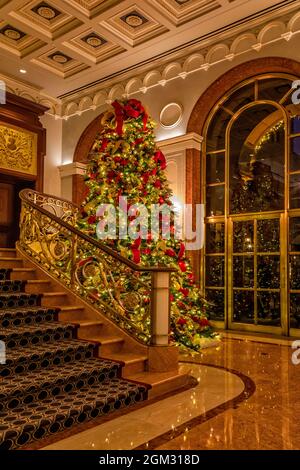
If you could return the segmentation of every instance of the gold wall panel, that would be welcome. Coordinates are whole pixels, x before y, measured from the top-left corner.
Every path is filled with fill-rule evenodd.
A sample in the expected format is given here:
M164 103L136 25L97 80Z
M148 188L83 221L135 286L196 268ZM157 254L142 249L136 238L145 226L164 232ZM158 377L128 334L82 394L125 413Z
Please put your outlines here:
M37 134L31 132L24 129L5 125L7 124L0 123L0 168L33 175L37 175Z

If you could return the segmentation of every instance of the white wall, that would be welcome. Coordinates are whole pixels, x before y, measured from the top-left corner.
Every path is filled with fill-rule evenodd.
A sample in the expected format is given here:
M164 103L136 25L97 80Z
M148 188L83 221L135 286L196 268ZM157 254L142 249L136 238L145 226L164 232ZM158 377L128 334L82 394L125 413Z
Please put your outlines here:
M62 159L62 121L58 119L57 121L53 116L46 114L40 119L47 132L46 139L46 154L44 160L44 192L52 195L61 196L61 180L58 167L61 165Z

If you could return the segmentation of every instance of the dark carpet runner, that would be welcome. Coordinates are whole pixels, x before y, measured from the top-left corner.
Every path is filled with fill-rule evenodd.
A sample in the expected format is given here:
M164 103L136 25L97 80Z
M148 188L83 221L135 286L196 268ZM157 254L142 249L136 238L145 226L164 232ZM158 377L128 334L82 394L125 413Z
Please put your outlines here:
M6 363L0 366L0 450L13 449L70 428L75 425L133 404L147 398L147 389L143 386L120 378L122 368L118 363L94 357L96 344L75 339L76 329L75 325L57 322L58 308L40 306L41 295L23 293L26 281L10 281L10 269L0 269L0 341L4 341L6 348Z

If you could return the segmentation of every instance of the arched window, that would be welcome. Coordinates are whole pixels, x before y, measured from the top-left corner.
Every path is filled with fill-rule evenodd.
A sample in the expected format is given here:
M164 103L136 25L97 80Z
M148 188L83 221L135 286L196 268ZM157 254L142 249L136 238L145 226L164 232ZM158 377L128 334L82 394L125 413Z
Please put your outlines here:
M257 331L288 335L300 335L300 106L292 104L292 84L296 77L285 74L270 74L256 77L242 83L221 99L212 111L205 128L204 153L202 172L203 196L206 207L206 237L205 248L202 258L202 281L207 299L213 303L211 318L220 327L242 330Z

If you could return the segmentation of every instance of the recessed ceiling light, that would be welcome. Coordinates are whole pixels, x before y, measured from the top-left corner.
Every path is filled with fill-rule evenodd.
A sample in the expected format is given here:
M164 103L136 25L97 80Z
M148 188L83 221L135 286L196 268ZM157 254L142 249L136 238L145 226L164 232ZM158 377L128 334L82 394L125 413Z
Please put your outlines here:
M28 72L24 69L20 69L20 71L19 69L20 73L25 74Z

